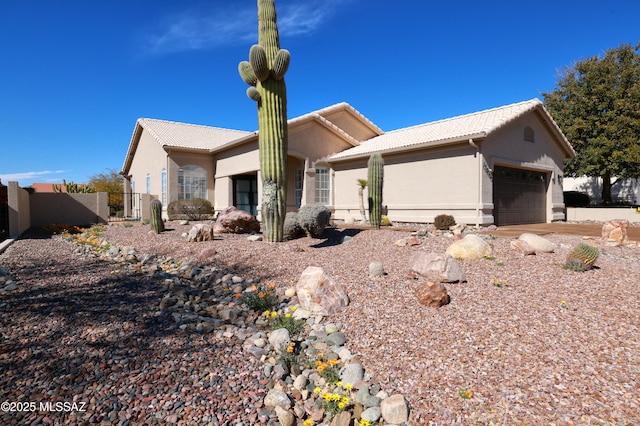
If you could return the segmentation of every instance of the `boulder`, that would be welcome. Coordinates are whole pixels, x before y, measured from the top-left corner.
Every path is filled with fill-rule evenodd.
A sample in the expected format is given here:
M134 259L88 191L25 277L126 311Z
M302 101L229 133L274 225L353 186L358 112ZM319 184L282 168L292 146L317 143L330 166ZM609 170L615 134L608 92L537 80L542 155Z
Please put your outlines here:
M452 243L446 250L446 254L447 254L455 258L464 259L477 259L492 255L492 247L482 238L473 234L469 234L463 238Z
M523 255L524 256L531 255L535 255L536 253L534 248L525 241L523 240L516 239L511 241L510 244L511 249Z
M459 263L455 258L447 254L439 254L432 252L418 252L413 258L410 270L428 279L439 282L444 282L448 283L455 282L467 282L466 276Z
M629 221L621 219L615 219L607 222L603 225L602 230L602 242L604 243L610 240L612 240L617 243L626 243L628 240L627 229L629 226Z
M188 242L193 242L212 241L214 238L214 231L212 226L207 224L195 224L191 229L188 234L187 238Z
M239 234L243 233L260 232L260 224L254 216L247 212L240 210L233 206L231 206L223 210L219 213L213 228L214 233L232 233Z
M335 314L345 308L349 304L349 299L345 291L341 285L337 283L319 267L308 267L303 272L296 285L296 293L299 301L302 308L308 310L312 316L327 316Z
M458 223L458 224L451 226L450 229L453 233L453 235L457 238L462 238L463 235L462 235L465 230L467 225L463 223Z
M526 242L535 252L543 252L550 253L555 250L555 244L545 238L535 234L531 233L524 233L519 236L518 240Z
M398 394L389 397L383 400L380 407L382 416L384 419L386 424L402 424L408 422L409 414L409 410L404 397Z
M415 291L416 296L421 304L431 307L440 307L450 303L450 298L445 287L442 283L436 283L429 281L427 281L420 284Z

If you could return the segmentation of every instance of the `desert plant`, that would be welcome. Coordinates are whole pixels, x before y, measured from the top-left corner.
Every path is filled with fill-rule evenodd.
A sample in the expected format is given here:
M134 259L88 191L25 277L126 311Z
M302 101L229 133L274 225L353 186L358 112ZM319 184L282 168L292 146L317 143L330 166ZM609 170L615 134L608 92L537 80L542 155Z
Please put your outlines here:
M362 220L362 222L366 222L366 219L364 203L364 189L367 185L367 180L365 179L357 179L358 187L358 193L360 212Z
M285 217L283 229L283 239L286 241L295 239L303 237L305 235L305 231L301 226L298 221L298 217L297 213L293 212L288 212Z
M330 224L331 212L329 208L323 205L315 204L301 206L297 214L297 222L307 235L318 239L322 234L325 228Z
M290 53L284 49L280 49L278 28L276 22L276 10L274 0L258 0L258 44L251 47L249 53L249 61L241 61L238 67L241 78L250 86L247 90L248 97L257 103L259 134L260 170L263 182L262 201L262 215L264 240L270 242L279 242L283 240L283 228L286 211L287 153L288 148L286 87L284 77L290 63Z
M582 272L592 268L594 262L599 256L599 251L597 247L581 242L574 249L569 255L565 264L563 267L565 269Z
M245 304L252 310L258 312L263 312L272 309L278 302L278 298L275 292L273 283L267 286L261 285L255 285L249 288L244 292L236 294L236 298L239 298L240 302Z
M183 214L187 219L195 221L203 220L208 215L212 214L214 210L212 204L208 200L200 198L196 198L189 200L177 200L173 201L168 205L167 212L170 220L181 218Z
M162 203L159 199L155 199L150 202L151 218L151 224L152 228L157 235L163 231L164 231L164 223L162 217Z
M372 228L379 229L381 224L382 208L383 178L383 160L380 154L376 153L370 156L368 163L368 192L369 218Z
M54 192L59 193L63 193L65 192L70 194L73 193L95 193L96 191L95 187L91 184L77 184L71 181L67 182L63 178L63 185L57 184L53 184L52 187Z
M434 219L434 227L438 230L449 230L451 226L457 225L456 224L456 222L453 216L444 214L443 214L436 216Z

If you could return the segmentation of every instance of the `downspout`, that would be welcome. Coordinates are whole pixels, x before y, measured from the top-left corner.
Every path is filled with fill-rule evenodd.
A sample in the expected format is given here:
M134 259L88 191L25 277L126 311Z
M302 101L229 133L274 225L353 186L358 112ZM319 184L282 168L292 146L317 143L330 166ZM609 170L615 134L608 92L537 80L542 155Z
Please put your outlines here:
M477 189L476 212L476 229L479 229L480 225L480 204L481 200L482 178L482 161L480 153L480 147L474 142L471 137L468 141L471 146L476 149L476 156L478 160L478 176Z

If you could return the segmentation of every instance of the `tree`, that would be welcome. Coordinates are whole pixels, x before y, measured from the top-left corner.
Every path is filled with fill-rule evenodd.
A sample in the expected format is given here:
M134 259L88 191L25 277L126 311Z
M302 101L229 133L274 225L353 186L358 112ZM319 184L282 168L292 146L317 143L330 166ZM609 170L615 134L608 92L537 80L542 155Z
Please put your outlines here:
M93 186L97 192L108 192L108 202L110 210L110 215L116 215L124 210L124 181L122 175L114 169L108 169L104 172L93 175L89 178L89 184Z
M640 43L635 46L624 44L617 48L607 50L602 57L596 56L575 63L572 67L568 67L562 72L554 90L550 93L543 93L545 106L576 150L576 157L567 161L565 165L565 175L597 177L602 179L602 199L605 204L612 204L611 189L620 179L640 177L640 64Z

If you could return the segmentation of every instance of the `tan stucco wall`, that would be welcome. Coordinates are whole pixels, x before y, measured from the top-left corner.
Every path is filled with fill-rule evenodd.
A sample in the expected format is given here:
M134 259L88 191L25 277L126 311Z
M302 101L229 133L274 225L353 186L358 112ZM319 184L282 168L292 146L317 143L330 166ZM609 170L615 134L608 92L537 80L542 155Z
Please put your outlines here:
M469 145L460 145L447 150L437 150L383 155L384 164L383 206L387 206L389 218L393 221L406 222L432 222L434 217L439 214L452 214L458 222L475 223L477 201L477 162L474 156L474 151ZM333 179L335 218L343 219L347 214L359 219L359 208L357 179L367 179L367 170L366 159L356 161L334 164L334 175ZM367 205L365 188L365 207Z
M108 194L103 192L98 193L84 194L50 193L40 193L31 194L29 198L31 216L30 221L32 226L39 226L53 224L86 225L101 223L107 223L109 214L108 205Z
M128 173L132 176L131 182L135 182L135 188L131 189L137 193L147 193L146 182L146 174L150 173L151 183L150 193L155 195L160 199L161 189L161 172L168 167L167 162L167 154L154 138L145 130L143 130L134 156Z
M17 238L31 226L31 215L29 198L30 196L27 191L19 187L18 182L8 182L7 189L9 216L9 237L13 239Z
M528 169L545 172L549 175L547 194L547 222L564 219L563 190L561 180L557 178L563 174L563 163L565 154L561 150L547 127L537 114L529 114L497 132L481 144L481 150L489 169L493 170L496 165ZM483 196L486 203L492 203L492 182L487 174L483 180ZM529 125L534 131L535 142L524 141L524 128Z

